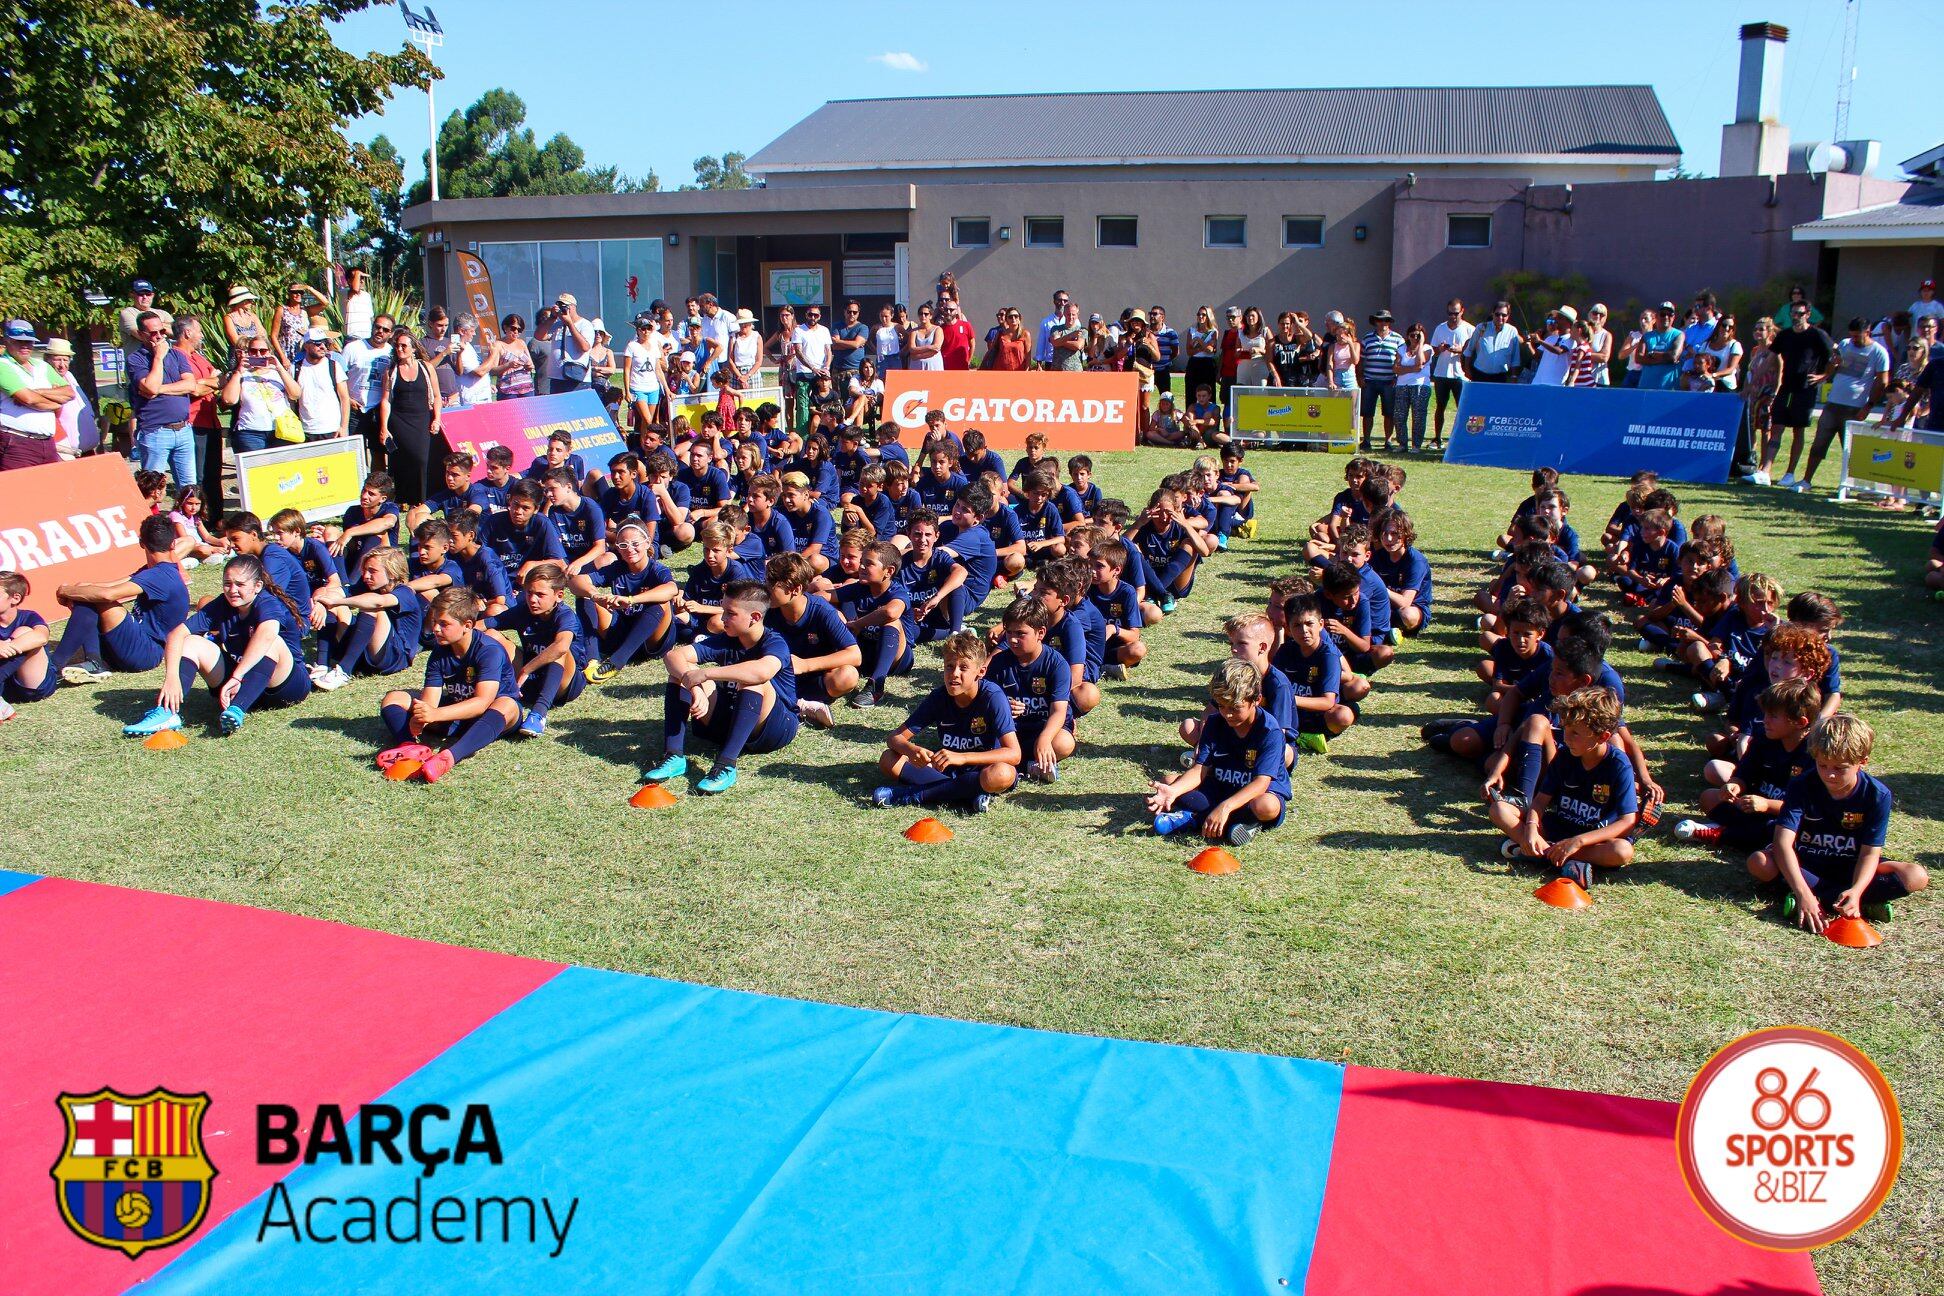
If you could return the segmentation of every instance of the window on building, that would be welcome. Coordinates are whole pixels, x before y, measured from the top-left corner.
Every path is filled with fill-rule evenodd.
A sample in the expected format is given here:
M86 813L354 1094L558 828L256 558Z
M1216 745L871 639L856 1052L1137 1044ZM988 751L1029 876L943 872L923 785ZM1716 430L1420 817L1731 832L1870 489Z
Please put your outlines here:
M694 260L698 292L716 295L719 305L733 311L738 306L736 244L734 237L701 236L694 240Z
M1490 248L1492 239L1492 219L1490 215L1468 214L1450 214L1447 218L1447 248Z
M1138 219L1134 216L1100 216L1097 222L1097 245L1102 248L1124 247L1131 248L1138 246Z
M1028 217L1025 221L1025 243L1027 247L1046 248L1060 248L1064 246L1064 217Z
M1283 220L1283 247L1288 248L1303 248L1320 247L1324 245L1324 218L1320 216L1285 216Z
M632 318L663 295L664 269L664 242L658 238L603 240L601 244L602 317L615 337L631 336ZM723 304L733 308L735 301L727 298Z
M500 314L520 314L531 328L539 307L552 303L563 292L574 294L584 316L604 318L620 333L632 317L664 292L663 240L649 239L492 243L481 243L477 251L492 276L495 301Z
M1205 221L1205 248L1246 248L1246 218L1242 216L1206 216Z
M503 243L481 243L477 251L492 277L496 306L502 314L519 314L526 320L530 331L541 300L540 245L536 241Z
M986 218L954 218L952 225L952 245L956 248L971 248L986 247L990 245L990 220Z

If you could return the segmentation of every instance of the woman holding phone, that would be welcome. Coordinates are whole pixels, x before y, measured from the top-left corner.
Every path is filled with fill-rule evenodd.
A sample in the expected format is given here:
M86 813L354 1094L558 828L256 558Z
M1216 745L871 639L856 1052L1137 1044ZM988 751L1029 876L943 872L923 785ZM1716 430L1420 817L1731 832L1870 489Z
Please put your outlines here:
M264 449L270 445L279 416L293 412L302 390L281 349L274 346L266 333L260 327L241 337L239 345L232 351L233 362L218 395L222 403L236 408L231 435L231 448L235 454Z

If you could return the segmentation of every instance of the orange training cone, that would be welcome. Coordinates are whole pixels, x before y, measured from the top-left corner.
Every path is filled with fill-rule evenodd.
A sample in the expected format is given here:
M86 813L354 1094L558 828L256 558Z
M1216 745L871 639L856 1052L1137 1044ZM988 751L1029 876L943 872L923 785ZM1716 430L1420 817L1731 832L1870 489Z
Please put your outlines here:
M918 820L905 830L904 835L910 841L922 844L941 844L953 840L954 834L952 830L936 818L926 817Z
M383 777L389 781L405 781L416 775L423 765L421 761L410 759L403 759L395 762L384 770Z
M1590 894L1577 883L1565 877L1556 877L1535 890L1533 896L1553 907L1569 910L1578 910L1590 907L1594 903Z
M1216 876L1230 875L1240 870L1240 863L1232 853L1219 846L1211 846L1200 851L1187 862L1187 867L1200 873Z
M143 741L143 746L147 749L155 751L164 751L180 749L188 745L188 740L184 734L178 730L161 730L151 735Z
M652 783L641 787L630 797L629 804L637 808L665 808L676 804L678 798L663 785Z
M1847 948L1858 949L1872 947L1882 943L1882 938L1872 925L1862 918L1838 917L1827 924L1822 934L1832 942Z

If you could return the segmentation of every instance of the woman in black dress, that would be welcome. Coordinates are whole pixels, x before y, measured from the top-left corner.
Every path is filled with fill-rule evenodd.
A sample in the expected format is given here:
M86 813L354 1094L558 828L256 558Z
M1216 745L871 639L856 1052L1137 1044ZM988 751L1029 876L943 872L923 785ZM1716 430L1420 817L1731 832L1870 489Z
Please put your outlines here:
M379 416L380 438L389 437L392 443L389 464L394 479L397 503L403 508L426 502L428 472L435 438L441 435L440 402L432 367L416 337L400 329L392 338L393 362L387 372Z

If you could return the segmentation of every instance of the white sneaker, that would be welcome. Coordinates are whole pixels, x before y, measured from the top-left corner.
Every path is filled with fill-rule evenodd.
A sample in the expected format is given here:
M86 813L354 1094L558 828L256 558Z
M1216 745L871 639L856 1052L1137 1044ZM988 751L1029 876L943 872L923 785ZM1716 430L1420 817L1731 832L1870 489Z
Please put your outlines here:
M1774 484L1782 489L1793 489L1797 484L1797 480L1793 472L1783 474L1784 476Z
M817 728L826 729L833 727L834 719L829 706L821 702L801 698L798 704L799 714L806 722Z
M14 718L16 714L16 709L4 699L0 699L0 723L4 723Z
M1769 486L1773 484L1769 473L1758 470L1747 478L1750 483L1757 486Z
M334 691L345 686L351 682L349 676L339 667L333 666L317 678L313 686L323 691Z
M1811 484L1807 481L1798 481L1788 488L1795 493L1807 493L1811 488Z
M1721 711L1727 706L1728 698L1723 692L1697 691L1691 694L1690 703L1698 711L1706 713Z
M189 557L182 560L180 565L185 570L193 570L197 568L202 564L202 560L194 557Z
M1637 640L1637 644L1638 650L1642 652L1649 652L1653 651L1653 644L1644 637Z

